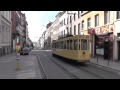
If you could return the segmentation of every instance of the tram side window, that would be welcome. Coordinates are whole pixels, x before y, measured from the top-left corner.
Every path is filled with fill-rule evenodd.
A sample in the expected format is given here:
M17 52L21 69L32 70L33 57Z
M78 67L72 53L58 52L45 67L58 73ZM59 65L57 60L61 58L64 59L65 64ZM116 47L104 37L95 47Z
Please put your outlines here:
M58 41L56 44L56 48L58 49Z
M80 45L81 43L79 39L79 41L79 51L80 49Z
M81 39L81 50L87 50L87 40L85 39Z
M72 50L73 42L74 41L70 40L70 50Z
M64 49L63 44L64 46L64 42L62 40L62 49Z
M61 40L61 49L63 49L63 44Z
M69 51L69 40L67 40L67 48Z
M55 48L57 48L57 44L55 42Z
M58 49L60 49L60 45L58 41Z
M64 49L66 49L66 41L64 41Z
M60 41L60 49L62 49L62 43Z
M88 45L88 49L89 51L90 41L89 39L87 45Z
M52 43L52 48L54 48L54 43Z
M56 42L55 44L55 48L57 48Z
M74 40L74 50L77 50L77 40Z

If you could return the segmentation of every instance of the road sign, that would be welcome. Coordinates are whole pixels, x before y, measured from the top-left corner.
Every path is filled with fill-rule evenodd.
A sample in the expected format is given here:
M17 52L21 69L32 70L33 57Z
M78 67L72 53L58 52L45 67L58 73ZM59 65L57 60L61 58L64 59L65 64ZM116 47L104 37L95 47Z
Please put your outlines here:
M20 49L20 43L17 43L16 46L16 51L19 51Z

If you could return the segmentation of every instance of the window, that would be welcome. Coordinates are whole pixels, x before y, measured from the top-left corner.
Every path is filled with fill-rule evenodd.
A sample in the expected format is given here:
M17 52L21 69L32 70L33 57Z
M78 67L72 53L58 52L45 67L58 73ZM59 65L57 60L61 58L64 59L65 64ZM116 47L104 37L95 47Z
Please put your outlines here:
M120 19L120 11L117 11L117 18L115 19Z
M74 35L76 35L76 25L74 25Z
M120 33L117 33L117 37L120 37Z
M69 31L67 27L67 34L69 34Z
M70 35L72 35L72 31L70 26Z
M74 13L74 22L76 19L76 13Z
M64 49L66 49L66 41L64 41Z
M67 19L67 25L68 23L68 17Z
M85 12L83 11L81 11L81 14Z
M104 24L110 23L110 11L105 11L104 14Z
M69 40L67 40L67 48L69 51Z
M70 15L70 24L72 21L72 17Z
M88 29L91 25L91 18L88 18L87 21L87 23Z
M65 36L65 29L64 31L64 38Z
M87 50L87 40L85 39L81 39L81 50Z
M61 28L63 25L63 21L61 21L60 24Z
M80 11L78 11L78 18L80 18Z
M65 18L64 20L64 26L65 24Z
M74 41L70 40L70 50L74 49L73 48L72 45L73 47L73 42Z
M61 49L63 49L63 40L61 43Z
M84 19L82 22L82 30L84 30Z
M61 31L61 34L63 38L63 31Z
M79 50L81 50L80 45L81 43L79 38Z
M80 34L80 22L78 25L78 34Z
M99 26L99 14L95 15L95 27L98 26Z
M77 50L77 40L74 40L74 50Z

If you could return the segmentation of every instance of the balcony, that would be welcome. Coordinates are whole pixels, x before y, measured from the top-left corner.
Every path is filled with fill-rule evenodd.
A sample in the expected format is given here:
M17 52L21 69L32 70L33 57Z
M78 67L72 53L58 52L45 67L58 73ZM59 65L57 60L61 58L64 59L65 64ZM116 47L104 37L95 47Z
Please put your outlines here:
M16 26L16 31L21 35L23 35L22 28L20 26Z

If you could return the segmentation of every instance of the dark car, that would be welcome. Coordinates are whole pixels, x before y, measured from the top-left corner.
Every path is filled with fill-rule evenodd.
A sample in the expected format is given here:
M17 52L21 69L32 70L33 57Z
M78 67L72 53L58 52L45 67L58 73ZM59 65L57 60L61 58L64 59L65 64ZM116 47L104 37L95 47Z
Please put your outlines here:
M25 47L21 49L20 54L23 55L29 55L30 49L27 47Z

